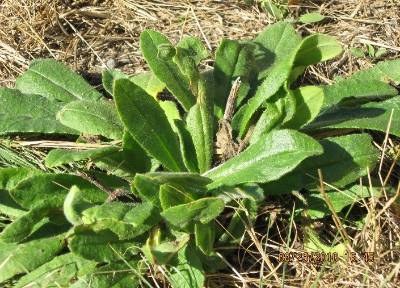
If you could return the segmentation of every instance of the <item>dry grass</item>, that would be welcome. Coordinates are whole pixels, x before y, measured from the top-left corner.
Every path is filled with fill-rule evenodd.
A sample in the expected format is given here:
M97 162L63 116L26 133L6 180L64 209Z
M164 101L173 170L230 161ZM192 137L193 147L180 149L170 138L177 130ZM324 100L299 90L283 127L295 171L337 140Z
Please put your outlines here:
M141 31L146 28L154 28L161 31L175 41L184 35L191 34L199 37L214 51L222 37L237 39L251 38L274 20L255 6L245 6L242 1L183 1L175 0L163 1L127 0L104 1L92 0L69 1L55 0L0 0L0 86L12 86L16 76L26 69L31 60L40 57L52 57L66 63L97 84L96 74L106 66L118 68L132 74L147 69L138 47L138 40ZM360 204L367 213L366 224L362 230L346 227L351 241L351 247L356 251L375 251L374 263L350 263L344 258L325 267L293 261L285 267L277 260L279 252L290 247L290 252L303 250L304 226L290 220L291 202L276 203L264 208L259 218L262 223L255 227L247 227L251 241L245 242L229 261L234 266L225 273L209 274L207 283L211 287L280 287L316 287L400 287L400 204L388 196L380 199L372 198ZM341 58L309 69L305 81L317 83L330 83L335 76L349 74L358 69L368 67L380 59L366 58L357 59L349 53L349 47L362 47L366 44L389 49L384 59L398 58L400 54L400 0L340 0L322 1L302 1L290 7L291 18L317 9L328 18L323 22L315 25L297 25L298 30L304 34L319 32L337 37L345 47L345 52ZM338 233L343 223L328 221L315 224L323 235L334 235ZM396 174L396 169L390 169L392 163L384 160L384 173ZM382 146L382 155L387 155L386 146ZM332 237L327 237L327 242L332 241Z

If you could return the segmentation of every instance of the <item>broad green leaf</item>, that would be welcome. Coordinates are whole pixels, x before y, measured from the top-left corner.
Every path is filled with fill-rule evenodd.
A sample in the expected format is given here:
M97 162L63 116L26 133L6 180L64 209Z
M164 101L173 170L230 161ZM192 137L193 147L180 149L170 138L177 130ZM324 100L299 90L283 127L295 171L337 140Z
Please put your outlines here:
M195 237L196 245L205 255L209 255L213 252L216 233L216 231L215 222L210 222L206 224L198 223L195 224Z
M338 213L348 206L358 202L363 198L372 197L381 197L381 188L377 188L373 187L372 190L368 187L357 184L341 191L327 191L326 194L330 201L332 205L335 212ZM303 195L308 205L301 204L298 214L300 210L306 209L306 215L313 219L319 219L332 214L332 213L323 197L321 193L312 193L310 192Z
M84 193L84 198L91 203L101 203L105 201L107 197L107 193L100 190L92 184L78 176L66 174L55 174L47 173L49 174L38 175L28 178L21 182L9 192L14 200L23 207L28 209L32 208L41 201L45 200L52 201L55 206L62 207L65 198L68 193L70 188L74 185L78 186Z
M160 239L156 239L150 238L147 240L146 245L142 248L144 253L146 257L152 264L156 264L161 265L166 264L171 261L174 257L182 248L186 246L186 245L190 239L190 234L183 233L172 241L160 241ZM155 236L159 236L159 233Z
M175 173L155 172L152 173L148 173L144 175L137 174L134 179L133 185L141 199L145 199L153 203L154 205L159 206L159 189L162 184L167 184L176 188L180 190L183 190L194 195L198 194L203 196L206 192L206 185L212 182L211 180L198 174L192 173Z
M214 76L215 80L218 84L216 88L219 91L216 93L215 104L221 109L225 109L227 99L231 89L233 81L240 77L241 83L240 89L238 93L237 103L244 99L249 91L250 80L251 72L253 72L254 56L253 52L255 45L250 43L241 43L238 41L223 39L216 52L214 68Z
M340 44L333 37L321 34L314 34L303 39L295 59L295 66L307 66L319 63L333 58L337 56L343 52L342 48Z
M56 207L54 207L50 201L42 201L36 205L29 211L17 218L11 223L7 225L0 235L0 240L8 243L13 242L21 242L42 226L48 221L48 217L52 214L61 214L62 212Z
M174 206L165 210L161 212L161 216L170 224L176 227L182 228L187 226L190 223L194 223L199 222L205 224L211 221L219 215L223 211L224 207L224 203L222 199L210 197L211 198L204 198L185 204Z
M195 148L192 137L191 136L185 124L182 120L177 119L173 121L176 129L176 133L178 134L181 152L182 157L185 165L189 172L191 172L198 173L199 171L198 165Z
M51 100L56 99L64 102L68 102L76 100L81 100L96 101L102 98L102 95L91 86L80 76L76 74L64 65L63 64L52 59L43 59L33 61L26 72L21 75L16 81L16 88L24 93L41 95Z
M77 256L72 253L68 253L56 257L49 262L46 263L19 279L17 283L14 287L46 287L50 288L69 287L82 272L94 270L96 267L96 262L90 261Z
M113 85L115 80L120 79L127 79L130 77L118 70L110 69L107 70L104 70L102 73L102 84L105 90L111 95L113 95Z
M117 152L120 149L117 147L104 147L100 148L86 150L56 149L51 150L47 155L45 159L45 165L50 168L60 166L66 164L83 160L90 159L94 160L94 159L103 157L103 156Z
M103 205L92 207L82 212L82 220L85 225L90 225L91 229L96 231L108 229L117 235L120 240L132 239L148 231L160 221L160 217L156 208L150 203L146 203L138 204L134 206L119 202L113 202L109 203L104 203Z
M264 183L279 179L284 175L290 172L300 164L305 159L311 156L322 154L323 150L317 141L306 135L292 130L277 130L265 135L257 142L235 157L205 173L205 175L214 181L208 186L210 189L223 185L234 185L252 182Z
M10 196L9 191L14 188L17 184L25 179L35 175L41 174L41 171L30 168L2 168L0 171L0 212L10 217L18 217L23 215L26 211Z
M264 102L277 93L286 80L289 78L295 57L301 42L301 38L289 23L281 22L269 27L260 34L254 41L258 47L255 52L256 61L256 65L259 70L258 80L263 79L262 83L258 86L254 96L246 104L241 107L232 120L232 127L238 127L239 136L243 137L255 112L261 107Z
M160 101L158 102L160 106L164 111L170 125L174 131L175 133L176 131L176 129L174 121L180 119L181 119L181 117L178 109L176 105L173 101Z
M242 199L249 199L258 203L264 199L264 192L262 188L258 184L254 183L248 183L234 186L222 186L212 191L212 196L218 197L224 200L225 204L227 204L233 201L237 202L237 200Z
M193 59L195 64L199 66L200 62L210 56L210 54L200 39L196 37L191 36L187 36L182 38L176 46L177 49L183 49L187 51L189 57Z
M64 200L63 209L64 214L67 220L74 226L78 225L83 224L82 216L82 212L91 207L95 204L90 203L83 198L82 191L76 186L72 186Z
M191 91L190 91L188 79L181 73L177 65L170 59L163 59L159 53L160 46L165 45L172 46L171 42L162 34L153 30L146 30L141 33L140 40L140 45L143 55L153 72L161 82L165 83L168 89L178 100L187 111L195 104L195 98Z
M140 270L137 259L135 259L128 261L120 259L122 260L118 262L113 262L109 264L101 266L94 270L94 271L87 274L82 277L80 277L78 281L67 287L74 288L127 288L140 287L140 283L139 281L140 275L145 272Z
M400 112L400 101L398 96L394 98L380 102L372 102L356 108L348 107L341 107L341 108L322 115L316 119L316 120L304 128L307 130L317 130L329 128L341 129L342 128L367 129L386 132L390 123L390 128L389 133L400 137L400 119L398 116ZM393 110L393 116L390 122L390 117Z
M283 6L278 5L274 4L271 0L267 0L265 1L261 1L261 8L272 16L276 19L278 20L282 20L284 18L285 14L284 12L286 12Z
M0 88L0 135L3 135L15 133L41 133L50 134L54 133L63 134L77 134L78 132L63 125L56 120L56 113L62 108L63 104L59 102L50 100L39 95L24 94L17 90L6 88Z
M270 103L266 102L264 106L264 110L257 122L252 132L250 140L250 144L254 144L264 135L268 134L272 130L276 128L281 124L283 115L282 116L282 111L280 111L275 103Z
M280 22L269 26L254 39L257 48L255 52L256 62L256 67L259 72L259 80L263 79L277 66L281 65L282 62L286 62L289 55L296 53L298 46L301 42L301 38L291 24L286 22Z
M383 61L379 63L372 68L354 73L353 75L345 79L341 79L337 83L328 86L324 86L324 90L325 98L324 107L334 105L346 98L354 97L355 98L372 98L370 99L378 98L380 99L398 95L397 89L389 84L400 85L400 60Z
M131 240L119 240L118 236L108 230L105 230L96 232L82 229L77 227L73 236L68 243L69 248L74 254L89 260L93 260L99 262L112 262L125 259L128 260L138 253L140 244Z
M164 112L155 100L151 97L143 90L128 80L124 79L120 79L115 82L114 90L114 95L119 115L122 121L131 135L141 146L145 150L151 155L158 160L168 169L172 171L185 171L186 169L181 158L179 146L177 138L168 122Z
M314 86L305 86L292 91L296 99L296 111L294 117L284 126L287 128L297 129L310 122L317 117L322 107L324 100L324 91L320 87Z
M311 12L313 13L309 13L302 15L299 19L299 20L301 23L308 24L319 22L325 19L325 16L324 16L317 12Z
M166 85L162 82L151 72L144 72L130 77L130 80L138 86L142 88L146 93L155 98L156 98L159 93L163 92L166 87Z
M197 255L196 251L192 245L188 245L183 249L178 252L178 265L170 268L171 272L170 279L170 283L173 288L200 288L204 287L205 283L205 277L201 261Z
M199 193L200 194L193 193L189 190L179 188L181 187L176 187L172 185L166 184L164 184L160 186L159 195L160 199L160 203L163 210L165 210L171 207L191 202L198 199L203 195Z
M96 102L84 101L74 101L64 106L62 110L57 115L57 117L62 124L73 129L75 129L82 133L93 135L101 135L107 138L121 140L123 135L123 126L119 118L114 105L112 102L100 101Z
M213 145L214 131L213 102L211 82L204 78L202 78L199 83L199 93L196 104L189 110L186 121L187 123L187 127L192 137L197 157L200 173L203 173L211 168L214 149Z
M132 178L136 173L141 172L146 172L150 170L151 166L151 161L149 157L146 153L134 139L129 132L126 131L124 132L122 149L117 150L112 153L106 154L99 157L93 158L93 160L97 167L107 171L109 173L120 177L127 178Z
M297 168L289 174L276 181L263 185L266 195L273 194L287 193L293 190L299 190L303 188L314 189L318 187L320 181L316 170L321 169L324 182L337 187L343 187L355 181L361 177L367 175L367 167L371 172L376 165L378 157L378 152L372 144L372 139L369 135L363 134L350 135L325 139L320 142L323 147L324 151L322 155L310 158L306 160Z
M50 238L41 238L37 240L34 240L20 244L0 242L0 263L3 263L0 266L0 283L1 283L17 275L29 272L46 263L55 257L63 249L64 243L63 239L60 237L52 237Z

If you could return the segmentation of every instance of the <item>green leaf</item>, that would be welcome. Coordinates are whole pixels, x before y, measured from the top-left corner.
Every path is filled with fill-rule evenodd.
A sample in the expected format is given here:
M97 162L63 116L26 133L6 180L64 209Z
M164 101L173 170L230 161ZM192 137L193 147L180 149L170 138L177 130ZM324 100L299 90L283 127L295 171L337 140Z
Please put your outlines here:
M192 137L197 157L200 173L203 173L211 168L214 149L213 143L214 133L213 103L211 82L210 82L203 78L199 83L199 93L196 104L189 110L186 121L187 123L187 127Z
M199 223L205 224L211 221L219 215L223 211L224 207L224 203L222 199L210 197L211 198L204 198L185 204L174 206L165 210L161 212L161 216L170 224L176 227L182 228L186 227L189 223Z
M67 220L74 226L78 225L83 224L82 216L82 212L91 207L95 205L85 200L83 196L82 191L76 186L72 186L64 200L63 208L64 214Z
M259 72L258 80L264 79L272 70L286 62L288 57L296 53L298 46L301 42L301 38L291 24L284 22L280 22L269 26L255 38L254 42L256 46L255 56L256 60L256 65L255 65Z
M271 0L261 1L261 8L272 16L276 19L278 20L282 20L284 17L284 12L283 8L273 4Z
M109 203L105 203L102 205L89 208L82 213L82 220L85 225L89 225L95 231L108 229L118 236L120 240L132 239L148 231L160 221L160 217L156 208L150 203L146 203L138 204L134 206L119 202L113 202Z
M69 287L82 272L83 271L94 270L97 262L90 261L77 256L71 253L67 253L56 257L49 262L46 263L24 276L20 278L15 286L20 288L29 286L30 287L46 287L50 288Z
M50 151L47 155L45 159L45 165L50 168L55 167L74 162L90 159L94 160L116 152L120 149L117 147L103 147L101 148L92 149L86 150L82 150L60 149L54 149Z
M165 83L161 82L152 72L144 72L130 77L130 80L138 86L142 88L148 94L155 98L156 98L159 93L163 92L166 87Z
M141 33L140 40L140 45L143 55L153 72L161 82L165 83L168 89L178 100L187 111L195 104L195 98L189 88L189 84L188 80L180 71L177 65L170 59L164 59L158 55L160 45L168 45L172 46L171 42L166 37L160 33L152 30L146 30Z
M176 188L180 190L183 190L192 195L198 194L203 196L206 192L206 185L212 181L207 178L194 173L174 173L156 172L148 173L144 175L138 174L135 176L133 184L141 199L152 202L155 206L160 206L159 199L159 192L161 184L167 184Z
M119 118L114 105L112 102L100 101L96 102L84 101L74 101L64 106L62 110L57 115L57 117L62 124L66 126L77 130L83 133L93 135L100 135L112 139L122 139L123 131L123 126Z
M182 248L186 246L186 245L190 239L190 234L183 233L177 237L174 241L168 241L160 242L160 232L154 235L155 237L148 239L145 246L143 248L143 252L146 256L149 261L153 264L161 265L166 264L172 261L174 257Z
M181 117L178 109L176 105L173 101L159 101L158 103L160 106L164 111L170 125L172 129L176 132L175 122L173 121L181 119Z
M8 243L13 242L21 242L29 236L45 223L49 216L54 213L61 214L61 211L52 205L51 201L42 201L36 205L29 211L22 215L16 219L11 223L7 225L0 235L0 240Z
M51 100L56 99L64 102L68 102L76 100L81 100L96 101L102 98L102 95L91 86L80 76L76 74L64 65L52 59L42 59L33 61L29 67L29 69L16 80L16 88L24 93L41 95Z
M400 60L393 60L379 63L372 68L354 73L353 75L345 79L341 79L332 85L324 86L325 101L324 102L324 108L337 104L347 98L352 98L364 100L383 99L393 96L398 95L398 92L396 88L391 86L390 84L399 85L400 83Z
M177 135L178 134L181 152L182 157L185 165L188 171L191 172L197 173L199 172L198 163L196 155L195 147L191 136L185 125L184 121L177 119L174 122L176 130Z
M333 37L321 34L314 34L303 39L303 40L297 53L295 61L295 66L307 66L319 63L333 58L341 54L343 50L340 44Z
M332 205L335 212L338 213L348 206L358 202L363 198L372 197L381 197L381 188L376 188L372 187L372 190L368 187L357 184L341 191L327 191L326 194L330 201ZM306 209L306 215L312 219L319 219L327 216L332 214L332 213L324 199L321 193L307 193L303 195L307 203L307 205L302 204L298 212L301 210Z
M272 130L278 127L282 122L282 116L283 118L282 112L275 103L270 103L268 102L264 104L264 110L257 122L252 132L250 140L251 145L255 143L264 135L268 134Z
M299 19L299 21L304 24L309 24L319 22L325 19L325 16L324 16L317 12L311 12L313 13L309 13L302 15Z
M131 240L119 240L118 236L107 230L95 232L93 231L75 228L75 234L69 242L69 249L75 254L86 259L101 262L112 262L125 259L128 260L138 253L140 244Z
M26 273L31 271L54 258L62 250L64 245L62 237L53 237L51 238L42 238L20 244L8 243L0 242L0 263L3 263L0 266L0 283L13 277L16 275Z
M114 95L119 115L126 128L136 141L151 155L158 160L168 169L174 171L185 171L186 169L181 158L179 146L176 136L168 122L164 112L153 98L146 94L146 92L128 80L120 79L115 82Z
M323 105L324 99L324 92L322 88L315 86L305 86L292 91L296 99L296 111L294 116L289 122L285 124L285 127L295 129L299 128L315 119L318 115Z
M380 48L376 51L375 56L377 58L384 56L387 52L387 49L385 48Z
M360 48L353 47L349 49L351 50L350 51L353 56L357 58L361 58L365 57L365 52Z
M317 173L317 169L321 169L324 181L325 182L336 187L343 187L355 181L361 177L367 174L367 166L371 172L377 163L378 156L378 152L372 144L372 139L369 135L363 134L354 134L345 136L329 138L325 139L320 142L324 149L324 153L322 155L310 158L306 160L297 168L289 174L277 181L269 183L263 186L266 195L271 194L287 193L293 190L299 190L303 188L314 189L318 187L319 183L319 178Z
M73 288L85 288L89 287L104 288L127 288L140 287L139 279L142 272L139 267L137 258L129 261L123 260L118 262L114 262L100 267L82 277L76 282L68 287Z
M63 104L59 102L53 101L39 95L24 94L17 90L6 88L0 88L0 135L3 135L15 133L44 133L49 134L53 133L64 134L77 134L77 131L69 128L56 121L56 113L61 109Z
M264 136L257 142L235 157L205 173L205 175L214 181L208 186L210 189L223 185L234 185L251 182L266 183L277 179L290 172L305 159L311 156L318 155L323 152L322 148L317 141L306 135L292 130L276 130Z
M206 224L198 223L195 224L195 236L196 246L206 255L211 255L214 249L214 245L216 234L216 229L214 221Z
M328 245L322 242L318 234L311 228L306 226L305 229L305 240L304 247L306 251L318 252L331 253L338 253L338 256L342 257L346 257L347 252L346 246L344 243L340 243L334 246L332 244Z
M78 176L65 174L53 174L49 173L47 174L33 176L20 182L17 186L10 191L12 198L23 207L28 209L32 208L41 201L52 201L55 206L62 207L65 198L68 193L70 188L74 185L78 186L84 193L84 198L91 203L103 203L107 198L107 193L100 190L92 184Z
M245 98L249 91L251 71L253 73L254 57L253 51L256 45L249 43L241 43L238 41L223 39L216 52L214 68L213 72L215 80L218 84L216 88L218 91L216 94L215 104L221 109L225 109L227 99L231 89L233 81L240 77L241 85L238 92L237 105Z
M178 252L178 265L171 268L170 283L173 288L200 288L204 287L205 282L205 278L203 269L201 261L198 256L194 248L190 244L183 249Z
M16 186L22 181L32 176L41 174L43 173L42 171L30 168L1 168L0 171L0 189L10 190L12 189Z
M195 64L199 66L200 62L210 56L210 54L200 39L196 37L191 36L187 36L182 38L176 46L177 50L182 49L186 51L188 56L193 59Z
M368 53L370 57L375 57L375 49L372 45L368 44L367 45L368 49Z
M102 83L105 90L111 95L113 95L113 85L115 80L120 79L127 79L130 77L118 70L110 69L107 70L104 70L102 73Z
M247 184L242 184L234 186L222 186L212 191L212 196L218 197L224 200L225 204L227 204L233 201L237 202L238 199L249 199L257 203L264 200L264 192L262 188L258 184L254 183L245 183Z
M172 185L168 184L164 184L160 186L159 194L160 202L162 209L165 210L171 207L191 202L192 201L199 199L202 195L203 194L190 193L193 192L185 189L180 189L180 187L176 187Z
M390 129L389 133L400 137L400 121L398 116L400 112L400 104L399 97L396 97L382 102L372 102L355 108L349 107L343 107L324 114L319 117L312 123L305 127L306 130L319 130L329 128L342 129L342 128L365 129L375 130L379 131L386 132L390 124ZM390 117L393 110L393 117L391 123L390 121Z

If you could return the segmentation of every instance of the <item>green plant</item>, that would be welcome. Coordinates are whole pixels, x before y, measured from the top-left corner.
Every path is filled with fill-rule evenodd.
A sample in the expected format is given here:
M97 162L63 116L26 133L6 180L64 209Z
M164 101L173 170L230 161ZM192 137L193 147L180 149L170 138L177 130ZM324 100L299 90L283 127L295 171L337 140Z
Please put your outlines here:
M222 254L214 250L238 242L252 225L265 196L302 191L305 205L296 212L312 219L325 217L330 211L318 195L319 180L317 170L322 169L324 181L347 192L343 195L333 190L327 192L337 212L361 198L368 197L369 185L359 187L358 180L376 167L378 155L367 130L386 132L390 118L390 133L400 137L400 123L396 117L400 107L397 86L400 82L400 60L381 62L371 69L357 73L332 85L299 87L297 80L309 66L338 56L343 49L332 37L318 34L301 39L291 25L282 22L269 27L252 41L223 40L217 50L213 69L202 71L198 68L201 61L209 57L209 52L197 38L185 37L175 46L164 35L148 29L141 34L141 50L152 72L131 76L110 69L103 73L103 87L109 93L108 99L63 65L53 60L37 60L16 80L16 89L0 88L0 135L58 135L75 139L83 149L70 150L54 149L49 152L45 161L48 171L29 168L5 168L0 170L0 212L8 216L9 221L0 235L0 282L12 281L16 288L31 284L54 287L117 287L152 286L146 273L156 266L173 287L203 287L206 273L223 268ZM89 161L95 168L60 173L53 169L81 161ZM87 149L88 134L99 136L99 148ZM235 208L232 216L225 215L226 207ZM171 95L165 101L161 95L167 90ZM222 230L221 220L227 223Z

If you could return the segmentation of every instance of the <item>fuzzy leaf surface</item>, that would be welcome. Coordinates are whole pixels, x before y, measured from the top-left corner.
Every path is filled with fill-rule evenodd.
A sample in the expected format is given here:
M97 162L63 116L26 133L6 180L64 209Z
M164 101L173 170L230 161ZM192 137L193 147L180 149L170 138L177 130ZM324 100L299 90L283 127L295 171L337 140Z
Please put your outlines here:
M123 135L123 126L119 118L114 105L110 102L104 101L93 102L87 101L74 101L64 106L61 111L57 115L57 117L62 124L73 129L77 130L82 133L93 135L101 135L107 138L121 140Z
M96 101L102 98L102 96L95 88L91 86L80 76L61 63L51 59L42 59L33 61L28 70L19 77L16 81L16 88L24 93L41 95L52 100L58 100L64 102L68 102L76 100L81 100Z
M207 187L214 188L223 185L233 186L238 184L251 182L264 183L276 180L290 172L300 164L305 159L311 156L322 154L323 150L319 143L307 135L291 130L277 130L265 135L257 142L235 157L209 171L205 175L214 181Z
M177 138L170 125L164 112L154 98L150 96L142 89L128 80L124 79L115 81L114 94L119 115L126 128L133 137L141 146L145 150L151 155L158 160L168 169L172 171L185 171L186 169L183 163Z

